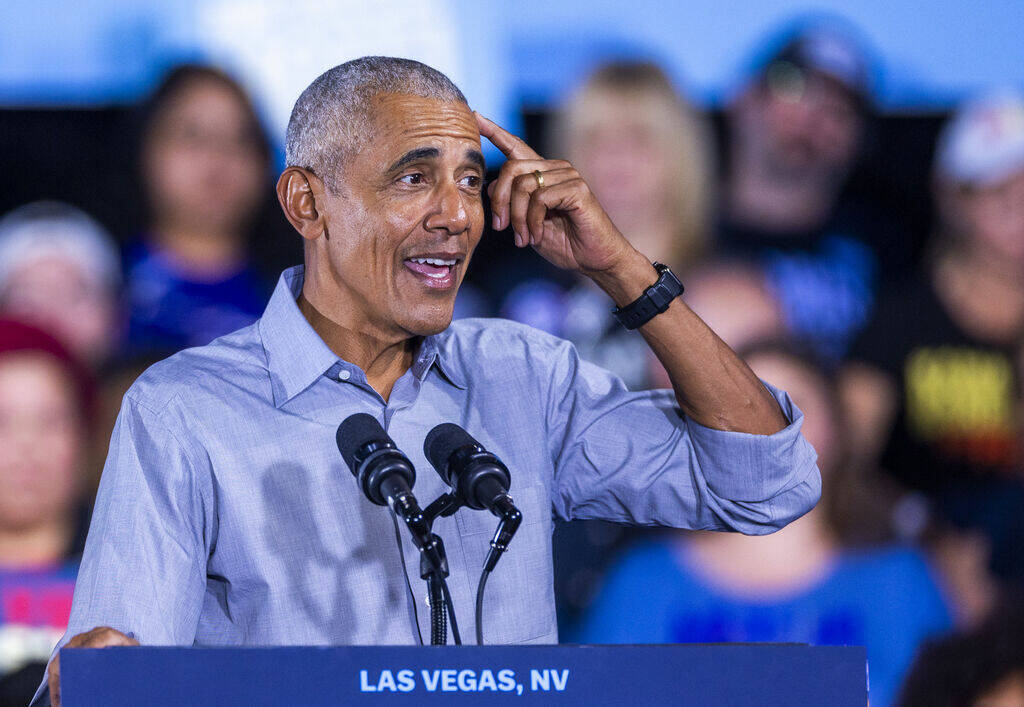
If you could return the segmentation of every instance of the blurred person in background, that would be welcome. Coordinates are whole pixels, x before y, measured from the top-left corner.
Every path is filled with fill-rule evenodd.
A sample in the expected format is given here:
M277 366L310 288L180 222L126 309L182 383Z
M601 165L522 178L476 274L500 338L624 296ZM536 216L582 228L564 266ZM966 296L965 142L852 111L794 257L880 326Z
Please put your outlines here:
M778 295L789 331L828 362L836 362L846 350L850 338L868 320L882 265L872 243L885 243L885 264L899 266L901 246L894 238L891 225L869 205L844 198L843 188L860 155L871 104L868 61L864 49L845 32L833 27L813 26L802 30L761 66L726 111L728 127L726 167L718 221L718 245L722 254L749 258L763 264Z
M926 644L918 656L900 692L899 705L903 707L1019 707L1024 704L1024 605L1020 596L1005 597L984 623L973 629Z
M48 657L67 626L85 527L82 494L83 463L92 391L90 375L55 338L34 326L8 319L0 321L0 704L27 704L43 676Z
M120 256L114 243L106 231L88 215L69 205L56 202L35 202L13 210L0 221L0 313L34 323L52 332L82 361L97 370L118 353L123 340L124 323L119 298L121 281Z
M614 62L599 67L571 95L556 115L550 139L553 153L574 163L612 219L636 249L684 274L707 252L713 184L712 145L708 127L657 65L645 62ZM632 390L651 387L645 345L621 327L611 314L602 293L588 282L570 281L568 289L552 281L528 278L506 292L500 305L501 314L571 340L583 358L616 372Z
M877 459L896 479L928 495L941 515L957 526L982 530L991 545L992 569L1003 578L1024 579L1024 475L1022 471L1020 424L1021 378L1016 363L1024 329L1024 95L1002 91L968 103L952 119L941 136L934 168L934 184L940 224L929 260L922 271L881 299L875 316L854 345L842 376L842 392L855 448L868 464Z
M761 344L749 349L744 357L759 378L783 381L805 413L805 434L818 452L823 481L823 497L817 508L778 532L762 537L732 536L708 532L668 534L638 546L624 555L610 572L598 598L574 638L585 643L795 642L816 645L866 645L868 658L872 707L890 705L921 640L951 627L950 609L929 566L920 552L898 544L852 548L841 534L835 511L843 499L836 495L850 469L837 397L827 374L819 365L783 345Z
M185 64L171 71L144 107L140 165L149 214L149 226L127 254L126 275L129 312L129 344L134 352L167 351L203 344L251 323L261 314L269 291L251 261L247 239L269 181L270 148L251 100L238 83L216 68Z

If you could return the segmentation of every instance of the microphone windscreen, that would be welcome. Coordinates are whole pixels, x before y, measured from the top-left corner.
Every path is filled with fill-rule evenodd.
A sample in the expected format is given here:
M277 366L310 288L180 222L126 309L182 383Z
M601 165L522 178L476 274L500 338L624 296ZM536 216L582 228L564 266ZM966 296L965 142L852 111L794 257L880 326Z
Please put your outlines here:
M339 425L336 435L336 442L342 457L352 472L356 474L357 464L355 457L360 447L369 442L393 443L384 429L374 417L366 413L355 413L347 418Z
M443 423L438 425L429 432L424 441L424 454L433 467L447 480L447 466L452 453L458 449L468 445L478 445L479 443L461 427L452 423Z

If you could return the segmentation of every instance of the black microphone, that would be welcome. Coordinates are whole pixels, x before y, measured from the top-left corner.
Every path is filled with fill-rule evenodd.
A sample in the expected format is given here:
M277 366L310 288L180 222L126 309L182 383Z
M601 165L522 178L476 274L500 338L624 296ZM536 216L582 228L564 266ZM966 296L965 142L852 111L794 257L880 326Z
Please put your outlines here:
M411 489L415 482L415 470L408 458L397 447L394 442L374 417L365 413L356 413L345 419L338 428L336 436L337 445L345 462L355 477L360 488L369 500L378 505L388 505L390 500L404 494L412 494Z
M488 510L502 520L492 542L492 547L495 551L488 559L487 565L492 569L500 553L506 549L522 520L521 514L509 496L510 476L508 469L497 456L487 450L465 430L453 423L442 423L429 432L424 443L425 456L442 478L471 509Z
M507 495L510 484L510 475L506 466L493 454L489 452L460 426L450 423L441 423L429 432L424 443L424 455L446 483L456 491L470 508L477 510L487 509L500 516L501 512L495 511L495 503L502 496Z
M428 523L411 490L415 482L415 470L409 459L399 450L394 442L374 417L365 413L356 413L345 419L337 430L336 441L341 454L365 496L373 503L384 506L390 506L411 531L414 543L434 568L448 574L438 537L431 533Z

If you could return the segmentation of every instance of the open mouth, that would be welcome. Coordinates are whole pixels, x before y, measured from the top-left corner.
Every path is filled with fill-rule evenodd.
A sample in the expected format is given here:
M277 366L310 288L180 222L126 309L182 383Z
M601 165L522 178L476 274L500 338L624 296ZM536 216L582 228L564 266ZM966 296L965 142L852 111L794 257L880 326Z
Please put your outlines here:
M448 289L454 287L459 263L463 260L459 257L438 257L427 256L408 258L404 261L405 267L423 284L434 289Z

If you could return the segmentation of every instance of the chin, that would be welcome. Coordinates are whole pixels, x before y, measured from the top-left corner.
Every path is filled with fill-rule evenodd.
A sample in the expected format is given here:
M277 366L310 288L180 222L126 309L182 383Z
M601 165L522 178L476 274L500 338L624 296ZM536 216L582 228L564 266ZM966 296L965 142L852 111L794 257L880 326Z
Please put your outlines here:
M439 334L449 327L453 318L453 305L441 308L433 307L411 307L399 313L398 321L401 328L415 336L429 336Z

